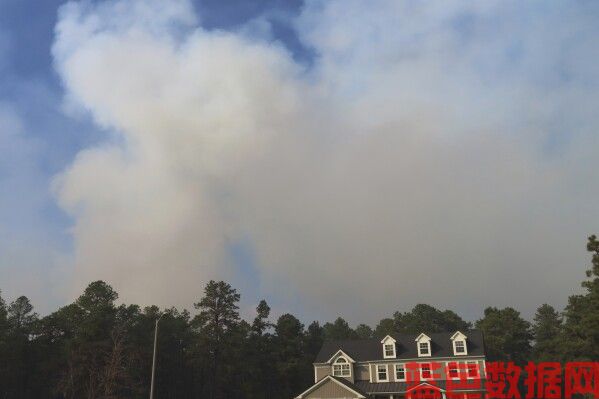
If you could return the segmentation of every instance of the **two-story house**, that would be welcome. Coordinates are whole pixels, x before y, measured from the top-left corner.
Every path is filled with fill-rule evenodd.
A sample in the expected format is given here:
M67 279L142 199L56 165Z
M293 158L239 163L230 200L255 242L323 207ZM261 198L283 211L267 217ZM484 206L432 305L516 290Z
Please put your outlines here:
M373 339L330 341L324 343L314 363L314 385L296 397L296 399L336 399L341 398L364 399L392 399L417 397L416 392L426 391L439 398L449 397L463 399L471 397L484 398L485 352L483 336L481 331L435 333L405 334L388 335L381 340Z

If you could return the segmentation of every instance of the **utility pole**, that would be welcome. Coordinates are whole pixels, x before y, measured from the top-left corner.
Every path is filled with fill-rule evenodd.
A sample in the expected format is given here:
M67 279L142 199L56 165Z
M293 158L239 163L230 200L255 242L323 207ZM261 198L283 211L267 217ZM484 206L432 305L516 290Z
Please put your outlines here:
M150 395L150 399L154 399L154 395L155 375L156 360L157 354L157 342L158 330L158 326L160 319L164 316L164 312L160 317L156 319L155 324L155 330L154 339L153 352L152 373L151 380Z

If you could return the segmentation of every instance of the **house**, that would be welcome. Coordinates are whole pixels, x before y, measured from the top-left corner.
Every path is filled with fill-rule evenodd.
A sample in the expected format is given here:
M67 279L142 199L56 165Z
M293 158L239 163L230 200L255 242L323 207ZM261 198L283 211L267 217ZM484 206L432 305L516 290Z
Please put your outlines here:
M314 384L295 399L335 399L339 398L364 399L387 399L428 397L429 398L484 398L485 352L483 336L479 330L438 333L400 334L388 335L381 340L373 339L330 341L324 343L314 362Z

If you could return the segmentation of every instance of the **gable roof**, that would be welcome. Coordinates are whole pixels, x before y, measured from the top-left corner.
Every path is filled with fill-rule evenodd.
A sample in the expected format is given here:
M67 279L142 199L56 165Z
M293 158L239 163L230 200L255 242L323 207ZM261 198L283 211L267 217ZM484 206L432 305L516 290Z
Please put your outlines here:
M297 399L301 399L329 381L331 381L339 385L355 394L360 398L366 398L367 394L361 389L357 386L349 381L343 378L336 377L331 375L329 375L319 381L302 393L295 398Z
M340 349L332 355L327 361L326 363L330 363L336 358L342 356L347 359L350 363L355 363L355 360L342 350Z
M379 339L374 338L370 339L346 340L325 341L315 360L315 363L325 363L337 352L341 350L357 362L364 361L389 360L384 358L381 343ZM442 333L427 333L426 335L431 338L431 357L464 357L454 355L451 337L455 332L444 332ZM407 359L418 358L418 354L415 340L419 334L394 334L390 335L396 340L396 359ZM482 332L478 330L472 330L465 333L467 336L467 348L469 356L485 356L484 342Z
M386 335L381 341L381 343L385 343L387 341L392 341L394 343L397 341L390 335Z
M461 337L465 339L469 338L466 335L460 331L456 331L451 337L450 339L453 341L454 340L457 338Z
M419 341L426 340L424 341L429 341L432 339L429 336L424 333L420 333L415 339L415 341Z

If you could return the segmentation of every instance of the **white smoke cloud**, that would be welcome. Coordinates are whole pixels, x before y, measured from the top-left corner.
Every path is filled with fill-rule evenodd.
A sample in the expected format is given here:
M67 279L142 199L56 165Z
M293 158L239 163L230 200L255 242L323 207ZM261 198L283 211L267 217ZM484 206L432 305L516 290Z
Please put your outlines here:
M69 105L89 111L98 123L116 132L111 142L81 152L70 168L56 179L60 204L74 216L76 289L93 279L105 278L129 301L190 306L209 278L236 279L226 251L231 243L247 239L254 249L261 290L291 307L298 306L313 317L331 317L341 312L351 320L372 322L394 310L424 302L455 309L473 318L488 304L514 305L530 313L540 302L562 303L583 275L585 236L596 228L598 186L589 183L597 166L597 82L597 70L586 65L599 59L593 40L598 33L584 9L554 6L542 11L516 2L473 4L461 1L426 4L382 2L374 8L363 2L309 2L296 24L301 39L318 54L311 69L296 64L283 46L250 29L230 33L198 29L191 5L184 0L168 2L112 0L98 6L72 2L61 8L53 51L56 67L64 81Z

